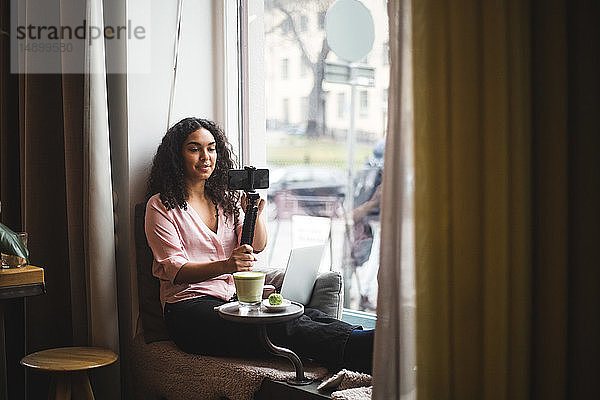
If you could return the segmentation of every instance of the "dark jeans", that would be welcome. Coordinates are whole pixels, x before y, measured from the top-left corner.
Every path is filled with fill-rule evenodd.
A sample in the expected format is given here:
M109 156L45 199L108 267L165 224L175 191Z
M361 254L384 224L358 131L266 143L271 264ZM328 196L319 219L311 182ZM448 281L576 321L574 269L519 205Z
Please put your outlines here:
M268 353L259 340L257 327L253 325L233 322L222 319L213 308L227 302L211 296L205 296L174 303L166 303L164 315L170 336L181 350L189 353L216 356L249 357L264 356ZM332 369L342 367L345 346L351 331L360 327L351 325L331 317L315 309L305 308L305 314L294 320L283 323L268 325L268 336L274 344L291 349L302 358L310 358Z

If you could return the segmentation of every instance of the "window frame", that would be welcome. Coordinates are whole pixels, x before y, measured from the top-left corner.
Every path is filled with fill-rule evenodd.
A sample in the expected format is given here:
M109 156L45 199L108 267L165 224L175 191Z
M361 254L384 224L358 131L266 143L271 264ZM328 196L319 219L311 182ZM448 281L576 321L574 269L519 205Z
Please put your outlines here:
M238 1L229 1L217 2L214 11L214 19L218 25L215 36L217 43L215 47L215 69L217 86L215 108L216 120L222 125L235 154L241 157L242 137L238 134L241 123L240 94L240 79L238 45Z
M216 29L221 46L216 46L216 70L222 75L216 80L222 83L217 88L217 100L216 110L217 120L221 122L236 155L240 166L251 165L262 168L266 166L265 116L264 37L264 3L246 0L227 0L222 2L216 2L214 10L215 21L219 21L220 29ZM267 194L260 191L262 196Z

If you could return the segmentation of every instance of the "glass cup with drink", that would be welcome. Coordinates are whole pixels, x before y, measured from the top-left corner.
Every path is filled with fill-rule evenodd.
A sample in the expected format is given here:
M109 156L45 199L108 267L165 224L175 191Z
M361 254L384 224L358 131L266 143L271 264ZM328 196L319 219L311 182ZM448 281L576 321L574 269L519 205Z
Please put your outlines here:
M233 275L238 301L242 309L259 309L262 298L264 282L265 282L265 273L252 271L243 271L239 272L235 272Z

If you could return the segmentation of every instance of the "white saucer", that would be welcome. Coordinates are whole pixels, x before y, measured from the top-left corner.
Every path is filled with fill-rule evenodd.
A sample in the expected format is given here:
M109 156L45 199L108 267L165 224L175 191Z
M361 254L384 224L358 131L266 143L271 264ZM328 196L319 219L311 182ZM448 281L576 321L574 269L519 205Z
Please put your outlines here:
M263 306L267 308L268 310L273 311L283 310L288 307L291 303L290 300L284 299L282 299L282 303L278 305L271 305L268 299L264 299L262 302Z

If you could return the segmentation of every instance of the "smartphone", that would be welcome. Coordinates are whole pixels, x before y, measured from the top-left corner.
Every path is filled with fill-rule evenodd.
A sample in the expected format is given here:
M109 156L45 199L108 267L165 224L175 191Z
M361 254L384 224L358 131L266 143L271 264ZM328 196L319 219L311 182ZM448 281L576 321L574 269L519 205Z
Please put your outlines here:
M249 191L257 189L265 189L269 187L269 169L232 169L228 171L228 190L242 190ZM253 185L251 185L251 175L253 175Z

